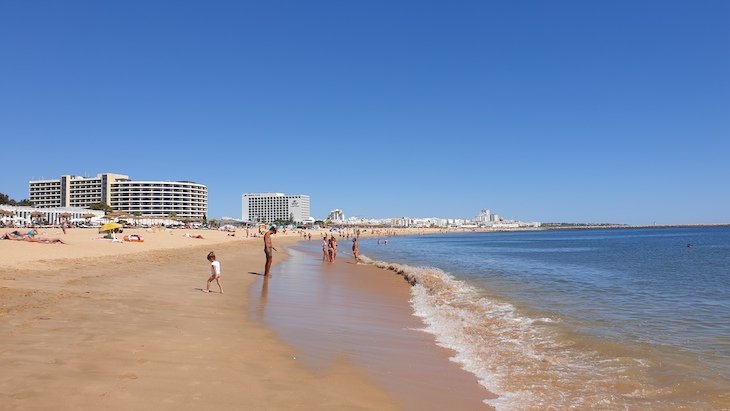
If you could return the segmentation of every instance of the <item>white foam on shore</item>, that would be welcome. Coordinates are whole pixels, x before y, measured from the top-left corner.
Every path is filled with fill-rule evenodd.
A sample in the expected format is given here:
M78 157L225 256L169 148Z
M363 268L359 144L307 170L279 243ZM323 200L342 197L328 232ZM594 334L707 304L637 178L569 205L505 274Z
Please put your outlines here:
M521 313L511 304L489 299L477 288L439 269L431 267L418 267L372 260L363 255L364 262L398 273L413 286L411 302L415 315L421 318L426 326L423 331L433 334L438 345L454 350L455 354L451 359L476 376L480 384L499 397L484 402L499 409L539 409L543 408L574 409L598 407L621 408L631 405L627 400L630 396L616 393L614 389L627 365L633 368L642 366L631 361L606 362L594 353L573 349L574 342L559 338L552 327L561 320L549 318L530 318ZM642 383L621 383L639 388Z

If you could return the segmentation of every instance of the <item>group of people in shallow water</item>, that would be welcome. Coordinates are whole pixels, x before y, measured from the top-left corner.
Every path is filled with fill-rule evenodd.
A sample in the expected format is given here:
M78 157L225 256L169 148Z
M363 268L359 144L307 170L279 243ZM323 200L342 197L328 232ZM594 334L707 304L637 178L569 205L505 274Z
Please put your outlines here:
M322 240L323 261L333 262L336 261L338 244L336 239L334 235L331 235L329 238L325 235ZM356 265L360 261L359 254L359 247L358 238L354 237L352 241L352 250Z
M273 251L279 251L273 246L272 235L277 233L277 228L273 225L269 230L264 233L264 251L266 259L263 276L267 278L272 277L270 272L273 259ZM201 290L204 292L210 292L210 285L214 280L219 288L219 292L223 294L223 288L220 281L221 275L221 268L220 263L216 258L215 254L212 250L206 257L211 265L211 273L207 281L206 288ZM333 234L328 238L326 234L322 239L323 261L335 262L337 254L337 240ZM354 237L352 241L352 250L356 265L360 261L360 256L358 238Z

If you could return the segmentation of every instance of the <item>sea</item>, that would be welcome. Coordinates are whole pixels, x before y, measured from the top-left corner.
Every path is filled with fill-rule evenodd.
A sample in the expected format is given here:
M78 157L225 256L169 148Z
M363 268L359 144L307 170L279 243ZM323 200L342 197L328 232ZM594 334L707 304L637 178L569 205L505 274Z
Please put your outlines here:
M498 398L485 401L498 409L672 409L715 410L730 409L730 227L694 227L686 228L640 228L454 233L407 236L362 238L360 248L366 262L393 271L415 282L410 294L413 314L422 320L424 332L432 334L437 344L453 350L455 361Z

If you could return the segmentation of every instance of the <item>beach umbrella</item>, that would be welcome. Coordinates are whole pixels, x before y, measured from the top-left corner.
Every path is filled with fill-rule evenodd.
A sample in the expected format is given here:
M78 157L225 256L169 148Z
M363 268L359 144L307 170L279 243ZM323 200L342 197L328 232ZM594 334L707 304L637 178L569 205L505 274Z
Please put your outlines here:
M126 212L122 211L112 211L106 214L107 217L117 217L126 216L127 214Z
M102 225L99 230L99 232L102 232L111 231L122 227L122 225L118 223L108 223L103 225Z
M126 213L122 211L111 211L104 216L104 218L110 221L114 219L126 216Z
M113 239L114 240L116 240L116 237L114 233L115 230L122 227L122 225L118 223L109 223L102 225L99 230L99 232L105 232L109 231L110 232Z
M2 218L3 223L8 223L9 221L13 221L13 217L15 216L15 211L3 210L0 209L0 214Z

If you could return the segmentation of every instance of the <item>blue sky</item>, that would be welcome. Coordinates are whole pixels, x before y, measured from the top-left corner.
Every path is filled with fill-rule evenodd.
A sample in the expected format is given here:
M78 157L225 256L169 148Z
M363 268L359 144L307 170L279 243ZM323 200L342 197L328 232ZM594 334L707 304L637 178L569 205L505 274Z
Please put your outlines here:
M4 162L0 190L18 199L27 197L29 179L117 172L138 180L190 180L208 185L210 217L240 216L240 199L243 192L273 191L311 195L313 217L323 218L331 208L342 208L348 216L409 216L472 217L485 207L507 217L532 221L613 222L634 224L730 223L730 24L730 3L724 1L506 2L341 1L317 2L152 2L8 1L0 3L0 136Z

